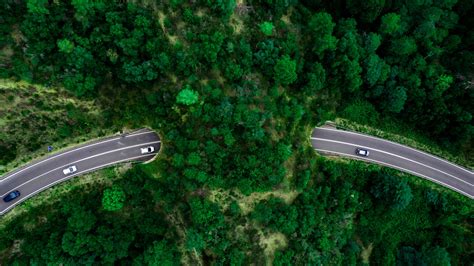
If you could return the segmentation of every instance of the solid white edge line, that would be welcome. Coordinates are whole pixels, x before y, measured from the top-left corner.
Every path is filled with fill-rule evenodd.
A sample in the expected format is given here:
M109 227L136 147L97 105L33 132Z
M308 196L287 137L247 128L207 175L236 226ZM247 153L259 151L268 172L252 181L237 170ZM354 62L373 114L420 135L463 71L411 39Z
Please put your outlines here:
M408 170L391 164L376 160L365 158L359 157L354 155L326 150L321 149L317 149L315 148L316 151L321 151L321 152L337 154L344 156L352 157L358 160L365 161L369 161L373 162L393 168L397 169L401 171L410 173L411 174L425 178L440 185L441 185L456 191L472 199L474 199L474 195L470 195L470 194L459 189L451 186L438 180L419 173L414 171Z
M67 154L87 148L95 146L101 144L121 139L123 137L115 137L117 138L108 139L98 142L83 146L73 149L57 154L28 166L19 170L19 171L15 172L10 175L0 179L0 183L19 173L20 173L30 168L38 165L45 162L62 156ZM126 137L130 137L147 134L151 133L155 133L152 131L148 131L144 132L141 132L128 135L124 136Z
M148 155L143 155L129 158L109 163L99 166L95 167L76 173L75 174L66 176L54 182L49 184L46 186L36 190L29 194L25 197L21 197L19 200L14 202L14 203L4 210L0 212L0 215L2 215L14 207L15 207L20 203L30 198L38 193L51 187L58 183L62 182L66 180L84 173L90 172L98 169L106 167L111 165L129 161L137 159L148 156L152 155L150 154L146 154Z
M4 178L0 179L0 183L30 168L38 165L48 161L62 156L76 151L95 146L101 144L121 139L123 137L115 137L117 138L108 139L100 142L94 143L80 147L57 154L28 166L17 171L9 175L4 177ZM130 137L147 134L152 133L156 133L152 131L147 131L145 132L141 132L128 135L124 136L126 137Z
M370 151L371 150L387 154L396 157L412 162L431 169L447 175L452 177L458 180L471 186L474 186L474 185L455 176L438 169L424 164L408 158L388 152L374 148L369 147L367 146L350 143L346 142L331 140L319 138L313 138L313 137L310 139L317 140L331 142L336 143L353 146L355 147L359 147L367 149Z
M138 147L146 145L155 144L159 142L157 141L153 141L155 142L150 142L124 147L117 149L97 154L77 160L53 169L47 172L41 174L17 186L16 187L9 190L10 191L14 190L21 186L25 185L39 178L57 170L77 163L83 161L87 160L107 154L112 153L119 151ZM10 192L7 192L1 196L2 198L8 194Z
M356 132L335 129L329 128L316 127L315 129L319 129L323 130L334 131L342 133L346 133L360 136L373 139L390 143L399 146L409 149L414 151L428 156L444 162L458 168L467 172L471 174L473 174L473 172L463 167L448 161L439 157L420 150L413 148L409 146L405 145L381 138L368 135Z

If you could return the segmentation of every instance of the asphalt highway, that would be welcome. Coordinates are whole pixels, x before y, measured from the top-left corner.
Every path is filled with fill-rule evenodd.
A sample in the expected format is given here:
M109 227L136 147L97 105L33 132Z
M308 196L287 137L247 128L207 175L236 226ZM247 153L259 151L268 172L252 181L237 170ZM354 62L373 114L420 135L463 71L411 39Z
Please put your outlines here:
M161 142L157 134L147 129L143 129L132 133L111 137L84 144L49 156L40 160L32 162L5 175L0 181L0 197L4 197L10 192L16 190L20 191L21 195L12 201L7 203L0 199L0 215L5 213L26 199L56 184L76 176L120 163L133 161L140 162L151 160L161 148ZM474 199L474 175L473 171L454 164L440 158L412 148L389 141L353 132L346 131L323 127L314 129L311 139L313 147L319 152L344 156L379 164L393 168L428 179ZM355 154L355 148L363 148L370 151L369 157L362 157ZM154 146L155 151L149 154L141 155L140 147ZM70 175L65 175L62 170L74 164L78 171Z
M474 175L473 171L454 164L438 157L429 154L397 143L362 134L330 128L321 127L313 130L311 139L312 145L317 151L328 154L334 154L379 164L393 168L418 176L422 177L451 189L469 197L474 200ZM367 157L356 155L355 148L361 148L369 150L369 156Z
M144 162L153 158L160 149L161 143L158 135L154 132L147 129L142 129L131 133L107 138L84 144L52 155L35 162L30 163L7 174L0 179L0 195L2 198L12 191L16 190L20 191L21 195L12 201L7 203L0 199L0 216L28 198L58 183L79 175L116 164L133 161L136 162ZM74 164L78 168L75 173L68 175L63 174L63 169ZM140 148L148 146L153 146L155 151L148 154L141 154Z

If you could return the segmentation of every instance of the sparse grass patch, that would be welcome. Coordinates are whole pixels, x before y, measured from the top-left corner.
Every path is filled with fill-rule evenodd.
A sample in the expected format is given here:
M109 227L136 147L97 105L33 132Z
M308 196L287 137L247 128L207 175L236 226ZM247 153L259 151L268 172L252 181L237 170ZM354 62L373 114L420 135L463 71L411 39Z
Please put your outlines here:
M8 60L13 56L14 52L11 46L7 45L0 49L0 56L1 62L6 62L4 61ZM1 67L1 63L0 65Z
M215 202L219 204L223 210L226 210L231 202L235 200L238 204L244 216L250 213L254 208L257 203L268 198L273 197L281 198L285 203L290 204L298 196L299 192L295 190L289 190L281 189L273 191L265 192L255 192L247 196L246 196L239 192L234 190L230 191L222 189L210 190L209 199L213 202Z
M280 249L284 249L287 245L287 240L286 236L282 233L279 232L264 234L260 231L260 239L259 244L260 246L264 251L265 256L267 260L265 265L272 265L272 263L274 256L275 251L279 250Z
M234 33L239 35L245 33L246 30L244 22L244 17L245 19L246 15L245 13L241 15L237 12L233 12L229 20L229 25L233 28L234 32ZM236 6L244 6L248 3L245 2L245 0L237 0L236 2Z
M243 197L238 203L242 210L242 212L247 214L252 211L256 204L262 200L264 200L270 198L271 196L275 197L280 198L287 204L289 204L298 196L299 192L295 190L291 190L287 191L283 190L277 190L275 191L259 193L258 192L254 193L246 197Z
M0 157L0 173L4 173L32 159L48 154L46 147L49 145L53 146L55 152L66 147L89 140L113 133L114 128L110 127L106 129L103 127L102 108L93 100L80 100L60 88L54 88L30 84L26 82L16 82L9 80L0 80L0 147L2 151Z
M283 181L283 186L288 187L290 187L293 180L294 175L294 171L296 164L296 155L294 154L283 164L285 165L285 169L287 169L285 178Z
M157 161L156 156L155 158L156 160L151 162L144 164L141 166L144 172L151 176L152 176L155 178L160 178L160 169L158 164ZM161 154L161 150L160 148L160 152Z
M241 33L245 30L245 26L243 20L235 13L233 13L230 19L230 25L233 29L236 35L237 34L243 34Z
M363 247L362 245L363 250L362 248L361 254L362 262L368 265L370 262L370 256L372 252L373 248L373 244L372 243L368 243L370 244L366 247Z

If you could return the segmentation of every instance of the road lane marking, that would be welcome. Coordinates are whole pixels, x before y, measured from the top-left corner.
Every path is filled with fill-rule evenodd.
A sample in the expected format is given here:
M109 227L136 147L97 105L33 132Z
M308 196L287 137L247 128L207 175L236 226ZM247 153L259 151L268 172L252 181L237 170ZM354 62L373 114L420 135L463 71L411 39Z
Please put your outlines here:
M87 160L107 154L128 149L134 148L147 145L154 144L158 143L160 141L154 141L156 142L151 142L134 145L121 148L105 152L87 157L81 159L76 161L71 162L51 170L35 177L9 190L10 191L17 189L19 187L29 183L43 176L55 171L59 169L66 168L66 167L77 163L83 161ZM9 192L8 192L4 194L3 193L2 197L6 196Z
M24 197L20 197L18 201L14 201L12 205L2 211L0 211L0 215L2 215L6 212L20 203L33 196L40 192L49 188L53 186L58 183L62 182L66 180L84 173L88 172L109 166L111 165L138 159L144 157L150 156L152 154L149 154L145 155L137 156L117 161L109 163L95 167L79 172L75 173L76 174L66 176L56 181L38 189L29 194Z
M117 140L123 138L121 137L115 137L117 138L110 139L95 143L90 144L85 146L79 147L78 148L54 155L53 156L37 162L33 164L19 170L1 179L0 178L0 183L26 170L43 163L48 161L76 151L95 146L101 144ZM131 134L126 137L134 136L143 135L145 134L156 133L152 131L145 131L147 132L143 132Z
M398 155L392 153L377 149L361 145L354 144L340 141L331 140L319 138L314 138L312 137L311 139L324 141L342 144L368 149L369 151L371 150L383 153L409 161L420 165L431 169L442 173L452 177L471 186L474 186L474 185L459 178L443 171L413 160L406 158L402 156Z
M349 154L337 152L321 149L316 149L315 147L315 150L323 152L337 154L345 156L352 157L359 160L365 161L369 161L373 162L393 168L397 169L401 171L410 173L427 179L431 181L439 184L443 186L447 187L460 193L472 199L474 199L474 195L472 195L459 189L435 179L420 173L397 166L387 163L380 161L367 158L365 158Z
M397 143L393 141L387 140L380 138L355 132L342 130L327 128L326 128L319 127L314 129L318 129L331 131L334 131L342 133L346 133L360 136L377 140L390 143L399 146L409 149L414 151L428 156L444 162L449 164L455 167L467 172L471 174L473 174L473 172L465 168L460 166L441 158L425 152L408 146Z

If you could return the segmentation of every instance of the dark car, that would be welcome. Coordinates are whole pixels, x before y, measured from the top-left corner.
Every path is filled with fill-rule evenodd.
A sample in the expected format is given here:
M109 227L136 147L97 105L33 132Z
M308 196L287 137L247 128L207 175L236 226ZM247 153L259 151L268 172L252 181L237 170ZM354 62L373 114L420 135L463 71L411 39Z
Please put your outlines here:
M356 149L356 154L360 156L368 157L369 155L369 151L365 149L359 148Z
M14 190L16 191L13 191L8 194L3 198L4 202L9 202L20 196L20 192L18 190Z

